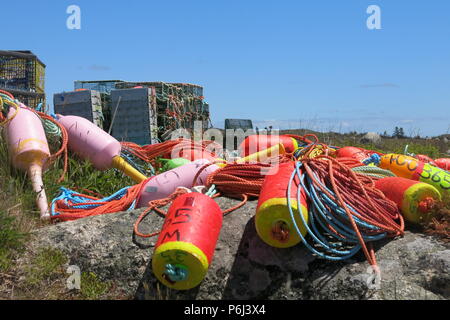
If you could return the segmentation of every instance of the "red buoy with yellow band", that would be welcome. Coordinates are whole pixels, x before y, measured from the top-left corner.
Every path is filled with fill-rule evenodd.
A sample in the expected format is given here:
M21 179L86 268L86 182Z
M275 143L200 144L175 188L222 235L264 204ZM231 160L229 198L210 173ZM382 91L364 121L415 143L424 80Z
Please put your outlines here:
M380 165L379 166L384 169L388 169L398 176L416 181L424 182L433 186L443 195L450 193L450 173L441 169L420 161L412 157L398 154L388 154L381 157Z
M435 204L441 200L441 196L438 190L431 185L421 182L399 177L386 177L375 182L375 187L383 192L386 197L397 204L401 212L407 221L418 224L418 223L427 221L429 219L435 205Z
M308 208L305 191L301 190L301 203L297 203L297 196L298 188L302 188L297 177L294 181L291 190L291 194L288 199L287 193L288 185L293 172L295 168L295 162L287 162L273 168L266 177L262 186L255 219L256 229L259 236L263 241L271 246L279 248L288 248L297 245L301 240L295 229L289 209L289 200L294 211L298 210L300 205L304 220L308 222ZM299 227L302 234L305 235L307 231L303 224L299 215L296 215L296 222Z
M295 138L285 135L251 135L246 138L242 143L239 148L240 153L241 157L246 157L252 154L254 154L272 147L277 145L281 143L284 149L287 153L292 153L299 148L299 143Z
M221 209L214 200L203 194L194 192L182 195L175 199L168 212L154 251L152 262L153 274L167 287L178 290L187 290L198 286L204 278L210 266L222 225L223 215Z

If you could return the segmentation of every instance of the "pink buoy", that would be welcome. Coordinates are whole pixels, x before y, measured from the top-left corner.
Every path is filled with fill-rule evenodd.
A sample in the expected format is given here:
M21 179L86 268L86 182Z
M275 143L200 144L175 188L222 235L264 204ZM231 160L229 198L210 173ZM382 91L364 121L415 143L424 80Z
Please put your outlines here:
M76 116L65 116L57 115L57 119L66 129L68 133L68 147L79 156L86 159L89 159L96 168L100 170L105 170L112 167L112 160L115 156L119 156L121 151L121 143L90 121L84 118Z
M124 173L136 182L139 183L147 179L147 178L131 166L120 156L121 150L121 146L120 142L90 121L84 118L76 116L67 116L57 115L58 122L65 127L68 133L68 148L82 158L87 159L99 170L106 170L114 167Z
M150 201L166 198L174 192L179 187L193 188L193 181L196 175L202 167L211 162L205 159L200 159L193 162L189 163L156 176L149 181L144 187L138 201L137 208L146 207ZM210 174L220 168L215 165L211 165L202 171L197 180L195 186L204 185L209 174Z
M49 147L41 120L34 112L30 110L24 105L20 104L17 114L14 117L15 110L11 109L7 117L11 119L6 128L7 140L13 166L19 169L27 171L30 177L32 183L33 189L37 194L37 205L40 209L41 219L46 220L50 218L47 199L42 178L43 169L50 155Z

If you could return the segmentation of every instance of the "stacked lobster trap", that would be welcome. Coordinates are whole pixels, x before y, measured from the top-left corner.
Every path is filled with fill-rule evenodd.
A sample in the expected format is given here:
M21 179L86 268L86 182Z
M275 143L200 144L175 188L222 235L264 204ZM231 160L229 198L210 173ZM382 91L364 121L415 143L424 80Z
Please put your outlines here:
M207 130L211 125L209 104L204 101L203 90L202 86L191 84L156 82L127 82L119 80L108 80L106 81L75 81L75 92L58 94L54 95L54 104L56 113L62 110L64 114L69 113L91 119L100 118L102 121L93 121L106 131L111 133L115 138L121 141L128 141L143 145L153 143L170 138L170 132L182 128L189 131L193 130L196 121L201 122L202 128ZM82 95L99 96L101 103L101 116L97 106L91 101L84 100L85 106L73 108L60 99L65 95ZM95 93L86 94L87 91Z
M37 56L30 51L0 51L0 89L6 90L14 94L15 97L28 106L35 108L41 103L45 104L45 71L46 65L39 60Z

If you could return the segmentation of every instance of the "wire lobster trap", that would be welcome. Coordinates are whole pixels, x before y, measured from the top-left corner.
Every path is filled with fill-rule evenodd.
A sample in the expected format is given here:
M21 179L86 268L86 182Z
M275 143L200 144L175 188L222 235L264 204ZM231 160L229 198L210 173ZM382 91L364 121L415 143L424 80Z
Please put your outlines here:
M17 99L29 107L35 108L41 103L45 104L45 70L46 66L30 51L0 51L0 89L1 89L11 92L15 97Z
M203 129L210 128L210 122L209 105L204 101L203 92L203 87L194 84L155 82L122 82L116 84L116 89L130 89L138 87L152 88L155 92L155 101L157 109L158 136L163 137L172 131L181 128L189 130L194 129L194 122L199 121L202 123Z

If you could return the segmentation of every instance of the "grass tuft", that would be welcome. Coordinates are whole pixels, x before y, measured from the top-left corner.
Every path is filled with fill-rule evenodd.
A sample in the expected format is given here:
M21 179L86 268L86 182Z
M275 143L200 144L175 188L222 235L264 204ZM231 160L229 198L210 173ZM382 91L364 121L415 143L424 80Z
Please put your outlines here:
M91 272L83 272L81 276L81 298L88 300L98 300L102 298L109 290L111 288L111 284L108 282L102 282L95 273Z
M30 263L27 267L25 272L26 274L25 282L30 286L39 286L42 282L47 281L59 274L63 273L62 267L68 262L68 258L60 251L56 249L52 248L41 248L33 258Z

